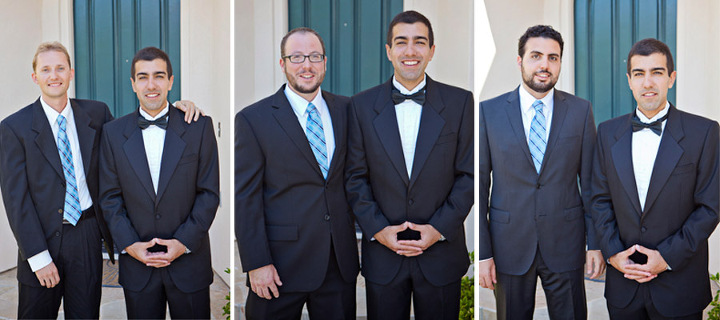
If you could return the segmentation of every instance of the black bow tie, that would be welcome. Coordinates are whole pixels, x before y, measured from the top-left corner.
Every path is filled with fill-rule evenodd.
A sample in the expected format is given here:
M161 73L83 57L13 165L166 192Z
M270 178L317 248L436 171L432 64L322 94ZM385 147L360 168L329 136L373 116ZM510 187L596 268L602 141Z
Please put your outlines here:
M162 129L167 129L168 123L168 116L166 115L162 117L152 121L148 120L141 115L141 116L138 117L138 125L141 129L145 129L149 127L150 125L154 125Z
M413 94L409 95L402 94L397 88L393 88L392 93L392 99L394 104L396 105L401 103L408 99L412 100L422 106L425 101L425 90L424 88Z
M638 114L633 114L632 121L632 128L633 132L639 131L643 129L647 128L659 136L661 135L662 131L662 122L668 118L669 113L661 118L651 123L645 123L641 122L637 115Z

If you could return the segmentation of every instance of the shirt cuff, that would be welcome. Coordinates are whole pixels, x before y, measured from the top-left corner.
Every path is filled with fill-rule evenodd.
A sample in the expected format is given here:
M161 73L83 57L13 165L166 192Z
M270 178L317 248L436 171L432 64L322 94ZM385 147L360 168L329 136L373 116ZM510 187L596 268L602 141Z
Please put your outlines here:
M483 262L493 259L493 257L491 257L489 258L484 259L478 261L480 262Z
M51 263L52 263L52 259L50 255L48 250L45 250L27 259L28 262L32 271L35 272L43 268Z

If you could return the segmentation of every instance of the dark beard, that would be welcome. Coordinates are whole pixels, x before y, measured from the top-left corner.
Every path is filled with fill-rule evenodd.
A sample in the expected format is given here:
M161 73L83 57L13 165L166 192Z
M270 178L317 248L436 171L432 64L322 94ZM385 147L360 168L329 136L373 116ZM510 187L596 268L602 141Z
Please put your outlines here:
M534 82L532 78L535 75L533 74L529 80L527 79L523 76L523 81L528 87L534 91L539 93L543 93L547 92L551 89L553 88L557 81L553 82L543 83L538 83Z

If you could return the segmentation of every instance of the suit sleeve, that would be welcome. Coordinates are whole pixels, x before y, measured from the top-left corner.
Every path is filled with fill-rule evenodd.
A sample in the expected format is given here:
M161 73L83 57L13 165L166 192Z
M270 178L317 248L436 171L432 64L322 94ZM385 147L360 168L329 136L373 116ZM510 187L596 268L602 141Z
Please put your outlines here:
M192 251L197 250L205 237L215 217L219 203L219 169L217 144L214 132L212 119L209 117L205 117L204 125L202 129L198 162L198 167L195 191L195 199L190 213L185 222L182 223L174 233L173 237L183 243L186 247Z
M22 258L26 259L48 249L43 230L39 217L30 194L29 185L27 178L27 162L25 156L25 151L20 139L7 123L3 122L0 125L0 185L2 189L2 196L8 220L17 242Z
M242 113L238 113L235 118L235 233L243 270L247 272L273 263L266 232L263 199L263 181L265 166L265 158L252 127L247 119Z
M355 100L353 97L348 115L348 149L346 157L345 171L346 193L348 200L359 225L368 241L372 239L375 234L390 225L390 224L375 200L369 180L369 174L363 137L363 133L359 121Z
M479 112L478 156L478 189L479 197L478 210L478 224L479 244L477 256L479 260L484 260L493 257L492 246L488 220L489 200L490 180L492 168L492 164L487 132L487 126L484 114L484 106L482 102L479 105Z
M585 120L583 139L581 148L580 167L580 187L584 206L586 238L587 250L599 250L598 242L596 238L595 229L592 218L591 209L591 199L592 195L591 186L594 147L596 140L596 131L591 104L587 105L587 114Z
M464 102L462 115L458 131L458 136L457 147L454 162L455 181L443 205L435 211L429 223L450 241L465 241L465 239L457 239L463 234L457 230L462 230L462 226L473 204L474 176L474 114L473 109L474 103L472 94L466 91L466 97Z
M674 270L681 269L691 257L695 255L702 243L706 242L718 223L718 217L720 186L720 182L718 174L718 168L720 159L719 146L720 133L717 122L713 122L707 131L701 155L697 165L696 182L694 189L695 210L691 213L677 232L662 241L658 244L657 249L668 264Z
M626 247L620 239L615 213L611 198L607 175L607 170L606 153L610 151L606 150L603 137L603 125L598 126L597 140L593 160L591 187L592 194L591 201L591 213L595 229L597 243L602 252L604 258L608 259L618 253L626 249Z
M110 141L110 135L107 124L105 125L102 134L99 164L100 204L104 217L116 246L121 251L136 242L140 241L139 237L128 217L118 176L117 168L115 162L114 151Z

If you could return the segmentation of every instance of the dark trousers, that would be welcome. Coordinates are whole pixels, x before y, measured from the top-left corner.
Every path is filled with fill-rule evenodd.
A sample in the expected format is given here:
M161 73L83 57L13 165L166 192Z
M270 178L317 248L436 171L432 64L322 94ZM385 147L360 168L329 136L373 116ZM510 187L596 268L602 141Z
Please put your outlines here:
M178 289L170 277L167 268L158 268L153 270L149 282L142 291L136 292L123 288L125 298L127 315L128 319L165 319L166 315L166 305L169 307L171 319L210 319L210 304L209 287L203 289L196 292L186 293Z
M702 312L682 317L666 317L660 314L654 305L650 296L650 291L648 286L641 283L633 299L627 307L619 308L607 304L610 317L610 319L617 320L664 320L668 319L685 320L702 320Z
M527 273L517 276L498 272L494 293L496 298L498 319L532 319L535 305L535 297L537 278L540 278L546 296L549 315L552 320L565 319L587 319L587 312L583 274L583 268L560 273L556 273L549 270L538 250L534 261Z
M404 258L399 272L390 283L383 285L366 281L367 311L368 319L402 319L406 320L410 318L410 312L411 298L413 303L415 319L421 320L426 319L440 320L438 319L456 320L459 316L460 290L461 279L444 286L435 286L428 282L419 266L416 258Z
M42 287L38 284L33 286L19 283L18 292L18 319L53 319L57 318L60 305L62 300L65 319L98 319L101 296L102 272L102 237L96 220L94 216L79 221L76 226L65 224L62 229L62 239L59 254L52 260L58 270L60 278L60 283L53 288Z
M331 247L328 268L323 282L317 290L310 292L281 292L278 298L273 298L269 300L261 298L249 289L246 303L246 320L274 319L301 319L303 305L307 304L308 311L310 319L355 319L356 315L356 282L346 282L341 276L332 245Z

